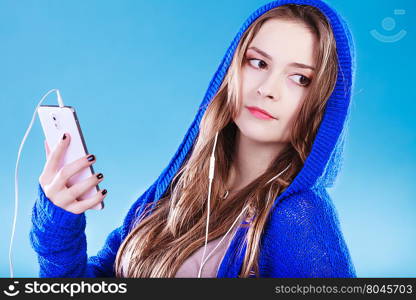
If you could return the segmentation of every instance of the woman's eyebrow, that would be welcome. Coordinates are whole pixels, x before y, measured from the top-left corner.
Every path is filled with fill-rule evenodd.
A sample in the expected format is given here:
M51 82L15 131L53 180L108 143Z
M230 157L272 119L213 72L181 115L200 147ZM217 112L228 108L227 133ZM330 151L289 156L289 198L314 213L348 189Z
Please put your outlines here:
M248 49L254 50L255 51L267 58L272 61L273 61L272 57L268 54L262 50L256 47L249 47Z
M305 64L294 62L292 63L290 63L289 66L297 67L299 68L310 69L314 71L315 71L315 67L310 66ZM273 61L272 57L268 54L262 50L256 47L249 47L248 49L254 50L255 51L267 58L271 61Z

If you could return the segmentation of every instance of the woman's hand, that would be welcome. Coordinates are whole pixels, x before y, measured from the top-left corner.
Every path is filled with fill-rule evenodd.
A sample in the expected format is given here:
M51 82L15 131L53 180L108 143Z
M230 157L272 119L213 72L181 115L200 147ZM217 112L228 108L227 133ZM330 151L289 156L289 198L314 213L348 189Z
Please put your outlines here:
M76 200L91 188L95 186L103 180L103 176L100 180L97 176L101 174L93 175L69 187L67 183L68 179L85 168L95 163L95 156L89 154L63 166L59 171L58 166L67 149L71 139L68 133L65 133L65 139L61 139L53 151L50 150L45 139L46 162L42 173L39 178L39 182L43 189L46 195L55 205L75 214L80 214L93 207L104 199L107 191L105 189L96 193L93 197L83 200ZM92 157L92 162L87 159Z

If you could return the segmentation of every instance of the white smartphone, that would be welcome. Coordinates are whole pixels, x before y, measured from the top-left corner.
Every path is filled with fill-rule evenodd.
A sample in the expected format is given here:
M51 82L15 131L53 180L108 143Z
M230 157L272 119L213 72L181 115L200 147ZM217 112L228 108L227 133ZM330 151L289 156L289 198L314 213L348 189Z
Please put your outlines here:
M68 132L71 136L71 140L66 152L58 167L60 169L65 165L74 161L88 154L87 148L77 116L74 108L70 106L59 107L58 105L40 105L37 110L38 114L45 137L51 151L55 148L57 144L61 139L64 132ZM86 179L94 174L95 174L92 164L89 168L85 168L73 176L68 180L69 186ZM100 190L98 184L97 184L79 197L77 200L83 200L92 197ZM91 208L93 209L100 210L104 208L104 200L100 203Z

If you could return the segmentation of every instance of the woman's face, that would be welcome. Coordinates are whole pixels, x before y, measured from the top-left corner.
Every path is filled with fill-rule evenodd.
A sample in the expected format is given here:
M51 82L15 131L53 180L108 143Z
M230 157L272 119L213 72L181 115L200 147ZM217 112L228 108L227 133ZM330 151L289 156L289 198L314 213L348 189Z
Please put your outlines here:
M265 22L255 37L251 42L245 54L242 69L242 83L241 87L242 103L242 109L234 120L242 135L257 142L270 143L285 143L289 142L291 127L301 103L308 91L308 87L313 77L315 64L314 53L317 41L315 35L302 25L294 22L272 19ZM270 118L253 108L258 108L267 112L271 116Z

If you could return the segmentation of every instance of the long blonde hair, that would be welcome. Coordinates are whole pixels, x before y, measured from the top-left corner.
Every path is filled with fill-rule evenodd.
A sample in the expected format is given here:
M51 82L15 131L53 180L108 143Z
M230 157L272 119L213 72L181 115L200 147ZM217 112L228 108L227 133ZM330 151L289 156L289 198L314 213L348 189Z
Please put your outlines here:
M337 60L336 45L332 30L326 18L318 9L311 6L288 4L271 9L256 19L244 33L238 45L229 68L221 85L206 109L200 124L200 130L195 142L183 164L171 182L165 193L157 203L154 211L144 218L136 217L131 230L119 248L115 262L116 277L174 277L178 269L193 252L204 245L207 208L207 195L209 159L214 141L215 132L219 131L216 151L215 177L212 187L209 231L208 242L225 234L245 205L249 205L251 222L243 225L248 227L244 240L247 246L242 268L239 277L259 276L258 262L261 236L274 201L278 195L286 189L302 167L310 151L324 112L326 103L334 88L337 77ZM308 94L303 102L292 127L291 140L283 151L274 159L265 172L237 193L224 199L220 196L224 194L233 159L236 133L238 129L233 120L238 114L241 107L240 83L242 66L246 49L263 24L268 20L274 18L298 22L306 25L319 41L316 53L317 71L309 87ZM275 178L277 174L287 167L290 162L290 167L279 177Z

